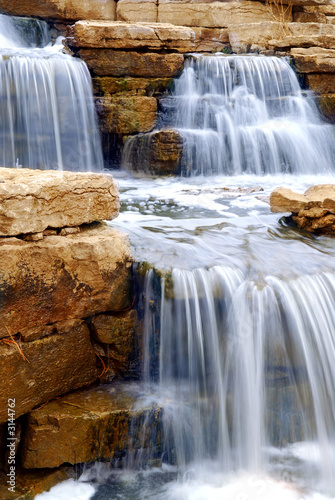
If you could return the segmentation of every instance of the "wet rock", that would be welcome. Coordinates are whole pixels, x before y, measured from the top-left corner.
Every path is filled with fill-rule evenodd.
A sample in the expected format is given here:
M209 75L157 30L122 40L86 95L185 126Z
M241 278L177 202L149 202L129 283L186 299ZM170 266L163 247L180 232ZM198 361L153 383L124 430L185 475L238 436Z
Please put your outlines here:
M74 392L49 403L42 408L33 411L28 415L26 430L22 445L22 463L25 468L55 467L65 463L72 464L97 460L105 460L110 461L116 458L122 458L127 451L150 447L153 455L161 450L162 443L161 426L162 409L154 405L147 405L142 408L135 407L137 396L120 383L113 386L107 386ZM151 434L151 439L149 439L149 429Z
M89 226L78 234L60 235L44 237L42 241L28 242L15 238L0 238L0 259L1 263L0 286L0 338L8 336L9 331L13 336L22 329L40 326L71 318L83 318L106 311L118 311L128 308L132 301L132 258L128 237L124 234L103 224L97 224L96 227Z
M295 64L298 71L302 73L335 73L335 50L333 50L317 47L312 47L308 48L297 48L291 49L291 54L294 59Z
M335 94L335 79L333 74L324 74L310 73L305 75L305 82L308 87L315 92L319 94Z
M13 236L26 233L38 233L49 227L56 228L67 226L74 226L99 220L112 219L118 215L119 207L118 186L111 175L88 173L80 173L60 171L48 171L24 169L13 169L1 168L1 175L5 182L0 184L0 236Z
M7 410L9 398L15 399L15 417L25 414L34 407L66 392L89 384L98 378L100 369L97 363L97 359L90 341L90 334L87 326L83 320L69 320L53 325L53 333L35 340L22 342L18 339L13 344L14 337L3 339L0 343L0 372L6 376L6 381L0 394L0 422L5 422L8 418Z
M102 77L97 77L93 79L93 86L95 94L110 95L121 97L140 96L149 96L149 97L162 94L167 89L171 89L174 81L172 78L124 78Z
M91 19L107 19L114 20L116 17L116 2L113 0L82 0L79 2L75 0L12 0L10 3L6 0L0 0L0 8L8 14L19 16L25 16L29 17L33 15L42 18L53 19L66 21L70 20Z
M97 109L100 120L100 130L104 133L127 134L132 134L142 132L147 132L153 129L156 124L157 101L154 97L137 96L135 97L122 97L104 98L98 99L97 105Z
M335 118L335 92L334 94L330 94L324 95L319 96L318 101L319 107L324 116L334 122Z
M179 172L181 164L183 139L179 132L175 130L162 130L149 134L145 134L136 136L128 140L125 147L124 156L124 166L130 170L139 171L143 171L149 173L161 175L173 175Z
M90 324L90 328L94 339L101 344L102 351L100 355L105 357L107 366L114 374L114 378L116 377L126 379L132 378L139 375L142 356L142 328L136 311L132 309L123 313L115 314L108 313L95 316Z
M307 190L304 194L295 193L289 189L285 188L277 188L271 193L270 200L271 212L290 212L293 214L292 218L299 227L311 232L318 234L335 234L335 185L321 185L313 186Z
M185 2L166 0L160 0L158 7L158 22L195 27L220 28L226 28L238 24L245 24L259 22L273 19L277 16L276 8L272 9L268 6L257 1L227 2ZM290 13L287 13L287 20L291 19Z
M68 40L69 45L73 47L100 48L108 48L116 50L134 50L138 49L151 50L172 49L181 52L189 52L194 50L195 46L195 34L193 30L189 28L170 24L152 23L133 23L98 21L78 21L73 28L72 35Z
M176 77L181 73L184 63L184 58L182 54L161 54L146 52L148 53L139 53L131 51L115 51L107 49L79 49L79 55L87 64L90 70L97 76L110 76L119 77L123 76L130 77L159 78L165 78Z

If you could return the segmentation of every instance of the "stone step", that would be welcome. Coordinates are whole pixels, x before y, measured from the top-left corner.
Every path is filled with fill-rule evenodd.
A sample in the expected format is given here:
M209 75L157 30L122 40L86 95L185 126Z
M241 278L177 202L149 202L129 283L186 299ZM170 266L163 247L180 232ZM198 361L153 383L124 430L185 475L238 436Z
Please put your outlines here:
M151 456L162 454L162 408L154 404L147 403L141 407L137 406L140 387L135 384L124 384L120 383L76 391L51 402L39 409L32 411L27 417L26 428L21 445L22 449L21 457L23 466L28 469L35 468L49 468L56 467L64 463L73 464L98 460L111 461L115 459L122 459L128 452L150 447Z
M294 59L297 70L301 73L320 73L335 74L335 50L328 49L317 47L311 47L309 48L295 48L291 49L290 54Z

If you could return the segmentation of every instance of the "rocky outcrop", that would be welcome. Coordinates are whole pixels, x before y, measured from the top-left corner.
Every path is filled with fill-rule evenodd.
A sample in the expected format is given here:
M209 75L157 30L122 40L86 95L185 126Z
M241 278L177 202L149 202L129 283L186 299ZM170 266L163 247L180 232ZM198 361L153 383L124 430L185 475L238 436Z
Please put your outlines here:
M153 97L135 96L137 97L116 97L110 98L106 97L98 100L97 107L101 132L105 133L124 134L132 134L151 131L156 124L157 100Z
M318 185L310 187L304 194L295 193L289 189L285 188L277 188L271 193L270 200L271 212L291 212L293 221L298 225L298 227L317 234L335 234L335 185L327 185Z
M56 467L64 463L73 464L98 460L111 460L124 457L127 451L133 451L151 446L157 448L151 450L152 454L160 452L162 444L161 425L161 407L147 405L140 409L134 407L137 400L136 393L121 385L117 385L113 387L95 388L88 391L78 391L51 402L42 408L31 412L28 418L26 431L23 442L22 463L25 468L33 468ZM148 429L152 439L149 444L148 438L149 434Z
M112 176L90 173L80 173L56 171L45 171L25 169L10 169L2 168L0 174L0 236L13 236L25 233L37 233L49 228L60 228L66 226L74 226L99 220L112 219L118 215L119 208L118 187Z
M176 77L181 73L184 63L184 57L180 54L166 54L166 55L148 52L143 53L131 51L115 51L107 49L80 49L78 54L83 59L94 74L98 76L129 77L162 78Z
M117 5L117 20L128 22L157 22L158 12L158 0L118 0Z
M80 0L80 3L76 0L12 0L10 3L6 0L0 0L0 9L8 14L18 16L25 16L29 17L33 16L50 20L51 19L66 21L70 21L84 19L105 19L114 20L116 17L116 4L115 0Z
M335 50L329 50L324 48L314 47L309 48L291 49L291 55L293 56L297 70L302 73L335 73Z
M96 77L93 80L93 86L95 95L103 95L105 98L110 96L117 97L146 96L150 97L155 96L159 96L167 89L171 89L174 82L174 78L132 78Z

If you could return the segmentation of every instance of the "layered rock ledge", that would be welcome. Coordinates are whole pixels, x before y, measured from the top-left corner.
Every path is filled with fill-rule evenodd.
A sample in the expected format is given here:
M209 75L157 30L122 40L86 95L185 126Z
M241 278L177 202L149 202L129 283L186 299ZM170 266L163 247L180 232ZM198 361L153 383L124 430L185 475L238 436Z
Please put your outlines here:
M298 194L287 188L277 188L271 193L270 200L271 211L276 213L283 212L291 212L293 221L301 228L316 234L335 234L335 185L327 184L323 185L318 185L310 187L304 194Z

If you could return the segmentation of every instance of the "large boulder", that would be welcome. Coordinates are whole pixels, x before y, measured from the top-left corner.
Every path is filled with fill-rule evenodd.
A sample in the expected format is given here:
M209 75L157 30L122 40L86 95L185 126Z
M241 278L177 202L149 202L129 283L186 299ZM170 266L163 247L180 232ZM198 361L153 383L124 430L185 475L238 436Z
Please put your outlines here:
M0 285L0 338L6 337L10 334L15 335L23 329L50 324L69 318L86 318L105 311L120 311L130 307L132 299L132 256L127 235L101 224L94 228L89 227L76 234L46 236L43 240L30 242L15 238L0 238L0 260L1 264Z
M291 55L294 59L295 64L298 71L302 73L335 73L335 50L328 49L317 47L313 47L309 48L299 48L291 49Z
M69 21L84 19L106 19L115 20L116 16L116 4L115 0L79 0L81 1L73 0L13 0L9 2L6 0L0 0L0 7L5 13L17 16L25 16L29 17L33 16L41 18Z
M161 54L149 52L145 53L130 51L115 51L108 49L79 49L79 56L85 61L92 72L98 76L129 77L162 78L177 77L181 73L184 63L184 58L182 54Z
M0 342L0 371L3 375L5 382L0 393L0 422L8 421L8 399L15 400L15 418L28 412L34 407L71 390L90 384L98 378L101 369L98 365L98 360L90 341L90 333L84 321L80 320L67 320L40 329L39 338L32 340L25 340L15 345L12 337L6 342Z
M132 134L142 132L150 132L156 125L157 100L153 97L137 96L135 97L124 97L102 98L97 100L97 109L99 117L100 129L102 133L127 134Z
M112 387L108 386L82 391L78 391L51 402L42 408L33 411L28 415L26 430L22 445L22 463L25 468L33 468L56 467L64 463L72 464L100 460L110 461L115 458L122 458L130 447L133 451L150 447L152 455L162 451L162 428L161 424L162 412L161 408L150 404L141 408L135 406L138 401L137 394L119 384Z
M37 233L49 228L60 228L66 226L75 226L99 220L112 219L118 215L119 207L118 185L111 175L106 175L91 173L82 173L55 171L48 171L24 169L13 169L1 168L0 175L0 236L13 236L28 233Z
M73 27L71 35L68 39L69 45L73 47L100 48L106 48L122 50L140 49L145 50L151 50L172 49L181 52L189 52L195 50L195 35L194 31L187 27L175 26L171 24L147 23L132 23L100 21L78 21Z

